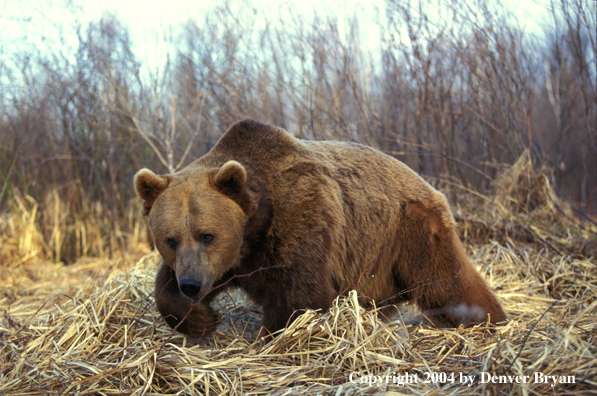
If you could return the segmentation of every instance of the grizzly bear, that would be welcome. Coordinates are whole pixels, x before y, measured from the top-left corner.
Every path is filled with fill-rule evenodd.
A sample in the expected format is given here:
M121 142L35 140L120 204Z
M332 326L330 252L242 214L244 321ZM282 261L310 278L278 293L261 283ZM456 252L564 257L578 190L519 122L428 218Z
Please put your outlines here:
M169 175L157 175L145 168L135 175L135 184L162 259L155 285L156 307L170 326L190 336L201 337L213 331L219 322L219 314L210 307L210 301L229 286L241 287L263 310L262 331L273 332L286 326L297 311L307 309L327 310L335 297L355 288L362 303L386 307L389 314L399 302L413 300L435 324L448 326L469 325L489 320L492 324L505 320L506 316L499 302L467 258L455 230L455 223L445 197L400 161L367 146L348 142L299 140L282 129L249 120L244 120L233 125L219 140L212 150L179 172Z

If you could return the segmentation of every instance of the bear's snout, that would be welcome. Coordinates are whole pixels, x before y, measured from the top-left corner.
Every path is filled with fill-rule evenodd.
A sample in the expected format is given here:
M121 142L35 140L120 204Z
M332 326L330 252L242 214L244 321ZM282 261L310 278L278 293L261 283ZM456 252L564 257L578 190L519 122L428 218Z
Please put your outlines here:
M193 279L182 279L179 283L179 287L181 292L188 297L194 300L198 299L201 289L201 283Z

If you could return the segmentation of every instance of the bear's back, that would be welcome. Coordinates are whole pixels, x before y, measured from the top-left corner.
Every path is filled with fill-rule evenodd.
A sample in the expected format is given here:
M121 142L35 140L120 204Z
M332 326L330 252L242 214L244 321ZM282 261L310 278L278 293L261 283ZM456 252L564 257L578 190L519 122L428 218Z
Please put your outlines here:
M291 173L290 169L310 175L318 173L325 177L329 177L350 188L361 188L366 185L370 190L383 191L400 191L407 200L420 197L422 192L430 192L434 191L422 178L400 161L377 150L357 143L334 141L314 141L295 138L283 129L270 126L251 120L243 120L236 123L223 135L210 154L203 158L207 160L211 157L218 158L212 166L218 166L231 159L237 160L245 166L257 168L268 173L273 177Z

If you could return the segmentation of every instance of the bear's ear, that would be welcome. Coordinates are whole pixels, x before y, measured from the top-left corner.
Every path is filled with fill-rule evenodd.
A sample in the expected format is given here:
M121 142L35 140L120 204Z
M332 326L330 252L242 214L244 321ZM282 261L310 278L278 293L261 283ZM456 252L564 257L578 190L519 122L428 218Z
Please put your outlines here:
M232 160L225 163L215 176L214 183L217 188L225 194L231 196L239 194L246 181L247 177L245 168L237 161Z
M168 175L165 176L157 175L148 169L143 168L135 176L135 187L138 195L143 201L143 211L144 215L148 215L155 201L159 196L168 186L173 177Z

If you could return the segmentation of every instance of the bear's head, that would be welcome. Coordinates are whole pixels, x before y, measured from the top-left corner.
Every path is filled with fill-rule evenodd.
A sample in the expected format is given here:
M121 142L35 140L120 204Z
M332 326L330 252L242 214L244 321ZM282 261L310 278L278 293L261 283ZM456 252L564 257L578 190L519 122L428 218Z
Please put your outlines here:
M147 169L140 170L135 177L135 185L137 193L143 201L143 211L148 217L156 246L166 263L175 271L180 291L189 298L196 300L202 298L225 273L240 264L245 227L251 213L256 208L250 192L246 185L247 175L245 168L239 162L229 161L219 168L209 168L197 166L172 175L157 175Z

